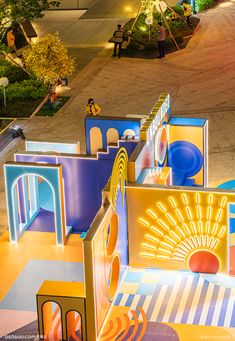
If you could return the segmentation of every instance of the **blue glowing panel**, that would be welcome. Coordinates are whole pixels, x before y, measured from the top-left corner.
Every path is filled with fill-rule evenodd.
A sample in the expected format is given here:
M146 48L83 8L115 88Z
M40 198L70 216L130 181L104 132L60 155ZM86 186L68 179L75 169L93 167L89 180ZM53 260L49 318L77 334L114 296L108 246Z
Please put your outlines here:
M194 126L203 127L205 124L207 120L206 119L198 118L194 118L176 117L171 117L169 123L170 125L187 126Z
M24 230L34 220L35 216L28 217L29 212L27 212L26 219L28 220L24 227L19 224L18 217L18 206L17 201L16 186L19 179L26 176L31 175L37 176L42 178L50 184L50 187L53 192L53 198L55 210L56 232L57 244L63 244L64 242L65 227L62 212L62 204L61 183L60 172L61 170L59 165L50 166L46 165L30 164L8 163L5 166L5 173L8 211L9 226L11 241L17 241L20 237ZM27 197L25 200L27 201Z
M60 153L73 154L77 154L79 151L80 150L79 145L78 143L62 143L46 142L30 141L26 141L25 145L26 149L26 151L39 152L53 152Z
M85 120L86 143L86 145L87 154L91 154L90 139L90 130L93 128L99 128L101 132L102 136L102 141L103 149L107 149L107 134L109 129L115 129L117 132L119 139L124 135L125 130L129 129L133 131L135 134L136 138L139 138L140 132L140 119L121 118L111 117L113 118L104 117L100 116L102 117L86 117Z
M46 181L41 181L39 184L38 188L39 198L39 207L45 210L52 212L54 212L53 195L53 194L49 185Z
M230 233L232 233L230 234L235 233L235 218L230 218L229 221L230 229Z

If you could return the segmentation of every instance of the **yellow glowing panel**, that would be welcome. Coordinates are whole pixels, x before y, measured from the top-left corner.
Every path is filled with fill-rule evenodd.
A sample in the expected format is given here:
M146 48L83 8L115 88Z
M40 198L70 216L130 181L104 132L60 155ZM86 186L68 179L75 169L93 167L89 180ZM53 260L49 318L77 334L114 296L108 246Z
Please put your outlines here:
M195 252L203 250L213 253L218 259L220 264L219 272L227 272L228 268L228 207L229 203L235 203L235 193L225 193L220 191L205 189L199 191L189 189L149 188L141 186L127 186L127 192L128 208L130 265L142 267L160 267L170 269L188 269L188 263L190 258ZM147 245L151 245L152 250L148 249Z

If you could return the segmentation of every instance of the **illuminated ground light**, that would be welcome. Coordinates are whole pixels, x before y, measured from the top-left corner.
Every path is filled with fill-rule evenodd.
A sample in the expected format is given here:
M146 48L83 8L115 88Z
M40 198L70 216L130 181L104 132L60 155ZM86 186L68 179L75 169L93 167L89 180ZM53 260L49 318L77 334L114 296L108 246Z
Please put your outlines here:
M144 234L144 239L141 245L141 249L140 256L165 261L173 261L188 264L190 270L196 272L217 273L220 268L220 263L217 249L226 236L226 227L223 223L227 208L227 198L224 196L220 198L212 194L204 194L196 193L192 196L182 192L181 196L174 197L174 196L167 197L164 202L156 202L155 206L146 210L146 216L138 219L141 225L145 226L149 232Z

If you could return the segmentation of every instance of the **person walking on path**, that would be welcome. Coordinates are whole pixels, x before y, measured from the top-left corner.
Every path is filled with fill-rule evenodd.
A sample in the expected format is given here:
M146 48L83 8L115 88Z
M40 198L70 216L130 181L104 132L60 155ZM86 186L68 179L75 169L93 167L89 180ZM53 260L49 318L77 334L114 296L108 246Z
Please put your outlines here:
M158 22L157 38L158 44L159 55L160 56L156 57L161 59L161 58L165 57L165 45L166 31L162 24L162 22Z
M117 54L117 46L118 48L118 56L120 59L122 52L122 45L124 41L124 30L122 29L120 24L118 24L116 29L113 34L114 47L114 51L113 56L115 57Z
M7 42L8 46L12 51L12 52L16 53L15 38L15 37L14 33L12 29L10 29L7 33Z
M95 103L93 98L90 98L88 101L87 105L86 106L86 115L93 116L99 115L99 114L101 110L100 106L96 104Z

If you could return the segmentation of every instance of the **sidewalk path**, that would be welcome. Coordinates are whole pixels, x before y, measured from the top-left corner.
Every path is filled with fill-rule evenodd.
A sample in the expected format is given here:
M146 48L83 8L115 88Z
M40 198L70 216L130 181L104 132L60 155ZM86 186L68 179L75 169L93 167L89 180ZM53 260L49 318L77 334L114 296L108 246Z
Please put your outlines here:
M31 120L21 124L28 139L38 139L55 141L80 140L84 152L84 131L83 122L85 105L89 97L94 97L101 106L103 115L113 115L124 116L128 114L147 113L162 91L170 92L172 100L172 113L178 115L183 114L198 117L205 117L209 119L209 176L210 182L226 177L235 177L235 116L235 99L234 95L235 83L235 31L234 27L235 3L228 1L216 7L199 15L201 20L200 28L189 44L186 49L167 56L164 60L150 60L122 58L113 60L110 49L102 49L91 62L76 75L70 84L72 89L69 93L72 97L61 110L52 118L35 117ZM0 226L6 226L6 214L3 171L2 166L0 172ZM23 145L21 141L15 141L0 157L1 165L7 160L12 160L14 151L23 151Z
M67 11L59 10L44 12L46 13L43 18L32 23L38 35L42 36L49 33L59 32L61 38L67 47L76 47L80 46L85 47L103 46L107 45L108 40L119 23L122 25L129 21L130 17L128 14L123 16L124 15L109 16L107 19L105 16L98 18L82 17L87 12L84 10ZM81 16L84 20L80 20Z

